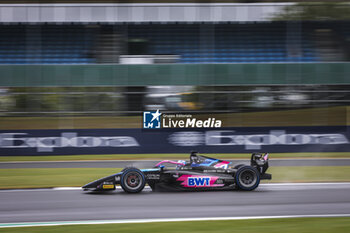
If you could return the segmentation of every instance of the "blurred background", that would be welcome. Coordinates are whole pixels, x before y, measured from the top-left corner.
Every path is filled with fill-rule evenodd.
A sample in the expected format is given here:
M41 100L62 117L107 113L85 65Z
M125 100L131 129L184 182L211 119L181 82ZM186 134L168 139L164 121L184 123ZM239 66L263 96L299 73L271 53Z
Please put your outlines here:
M141 1L44 1L1 1L0 10L0 129L119 128L139 128L142 111L159 109L163 112L189 112L193 114L220 114L218 118L224 119L224 126L258 126L347 125L346 113L350 98L349 86L350 32L350 7L347 1L308 2L300 1L204 1L159 1L148 3ZM255 112L264 112L265 118L256 118Z
M30 193L6 191L1 193L3 202L0 211L0 222L61 221L88 219L112 219L202 216L207 212L212 216L270 215L321 214L349 214L349 186L350 159L350 5L349 1L219 0L31 0L0 0L0 189L75 187L75 191L38 191ZM233 160L234 164L248 161L251 152L270 152L271 156L269 172L273 177L272 182L293 182L286 186L263 186L260 192L227 194L211 193L205 196L156 195L133 196L130 200L125 196L104 195L100 196L82 195L79 187L93 180L115 173L128 166L151 168L161 159L187 159L192 149L216 158ZM223 128L142 130L142 112L159 109L163 113L186 113L202 119L214 118L222 120ZM254 228L237 232L281 232L281 228L303 233L309 228L320 229L313 232L349 232L349 219L333 220L320 219L316 222L295 221L294 225L268 223L264 225L248 223L242 225ZM210 221L211 228L203 225L191 231L215 232L222 228L222 223L215 225ZM177 222L166 230L177 231L191 227L191 222L183 227ZM317 184L298 186L294 182L322 182ZM90 226L80 230L86 232L102 232ZM134 223L126 232L140 232ZM240 225L231 223L230 232ZM162 231L155 227L151 232Z

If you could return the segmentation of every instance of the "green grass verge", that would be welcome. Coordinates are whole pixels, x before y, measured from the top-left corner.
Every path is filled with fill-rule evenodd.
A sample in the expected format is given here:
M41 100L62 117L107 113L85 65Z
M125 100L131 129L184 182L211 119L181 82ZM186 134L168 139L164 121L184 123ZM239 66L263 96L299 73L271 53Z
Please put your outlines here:
M297 233L301 232L316 233L327 233L331 232L344 233L348 233L350 228L350 218L346 217L338 217L336 218L302 218L280 219L243 220L206 221L180 222L152 223L122 224L88 225L55 226L43 227L35 227L5 228L0 230L0 231L5 233L24 233L28 232L33 233L61 233L59 232L72 233L80 232L89 233L96 233L94 232L105 233L125 232L132 233L158 233L166 232L171 233L180 232L203 233L207 232L226 233L238 232L243 233L282 233Z
M339 106L335 107L311 108L304 109L269 111L230 113L194 114L197 119L206 119L210 116L216 119L221 119L223 123L223 127L269 127L292 126L343 126L350 125L349 113L350 109L348 106ZM0 117L0 130L17 130L40 129L106 129L129 128L138 128L142 127L142 114L135 116L59 116L23 117L8 117L4 116Z
M270 167L267 172L272 174L272 180L266 182L345 182L350 181L350 166L312 166L308 167L292 166L286 166L282 167Z
M122 168L33 168L35 169L29 168L31 169L0 169L0 189L13 188L35 188L56 187L77 186L81 186L93 180L109 175L119 172Z
M119 172L122 168L31 168L27 169L0 169L0 189L15 188L40 188L51 187L74 186L81 186L93 180L115 173ZM272 167L267 171L272 174L273 178L271 181L263 181L266 182L341 182L350 181L350 166L331 166L327 167Z
M180 154L113 154L91 155L72 155L50 156L0 156L0 162L28 161L71 161L82 160L80 161L89 160L145 160L150 159L154 160L167 159L188 159L190 153L184 153ZM280 159L287 158L285 159L292 158L350 158L350 152L324 152L320 153L270 153L270 158L282 158ZM246 153L226 154L210 154L204 153L204 155L211 156L216 158L227 159L250 159L250 154Z

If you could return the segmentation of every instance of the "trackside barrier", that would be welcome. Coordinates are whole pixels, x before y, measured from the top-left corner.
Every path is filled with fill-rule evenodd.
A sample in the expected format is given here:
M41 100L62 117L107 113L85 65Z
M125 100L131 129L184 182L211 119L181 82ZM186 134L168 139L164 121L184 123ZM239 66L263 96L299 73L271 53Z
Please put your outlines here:
M265 151L277 153L286 152L346 152L350 151L350 136L349 127L345 126L338 126L334 127L253 127L190 129L156 129L152 130L140 129L96 129L56 130L22 130L0 131L0 156L19 155L63 155L86 154L121 154L144 153L187 153L193 150L199 151L203 153L248 153L256 151Z

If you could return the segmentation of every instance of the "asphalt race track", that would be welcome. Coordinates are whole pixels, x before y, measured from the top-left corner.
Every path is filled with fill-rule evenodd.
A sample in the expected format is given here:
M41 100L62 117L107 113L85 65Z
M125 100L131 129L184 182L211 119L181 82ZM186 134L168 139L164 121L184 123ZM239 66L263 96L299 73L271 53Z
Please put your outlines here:
M122 161L114 160L112 161L63 161L41 162L0 162L0 169L13 168L120 168L124 167L131 166L142 168L149 168L154 166L160 160L128 161ZM279 166L350 166L350 159L270 159L269 162L270 166L276 167ZM249 157L245 160L228 160L233 162L233 164L245 163L249 164Z
M55 221L135 219L166 218L213 217L292 215L337 214L350 214L350 183L326 183L324 184L263 184L256 191L250 192L227 191L213 192L188 192L166 193L154 193L148 190L138 194L127 194L119 190L103 194L99 193L86 193L81 190L0 190L0 223Z

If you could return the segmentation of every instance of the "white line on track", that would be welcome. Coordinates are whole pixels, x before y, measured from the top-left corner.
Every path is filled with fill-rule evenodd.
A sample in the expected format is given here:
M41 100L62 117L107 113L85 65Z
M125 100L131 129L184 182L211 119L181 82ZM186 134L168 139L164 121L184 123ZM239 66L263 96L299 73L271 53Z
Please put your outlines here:
M329 188L336 189L350 189L350 183L343 183L338 182L340 183L278 183L264 184L260 184L257 190L262 189L272 191L278 191L297 190L312 190L331 189Z
M316 189L343 188L349 188L350 190L350 182L338 182L330 183L332 182L328 182L326 183L274 183L260 184L259 187L262 188L270 188L274 190L280 190L301 189ZM40 191L69 191L82 190L82 188L80 187L54 187L52 188L39 188L29 189L31 188L25 189L8 189L0 190L0 193L5 192L19 192ZM116 186L117 191L118 190L122 190L120 186ZM149 186L145 186L146 191L147 190L151 190Z
M322 214L320 215L292 215L270 216L257 216L235 217L219 217L185 218L168 218L146 219L138 219L116 220L93 220L71 221L64 221L42 222L31 222L9 223L0 223L0 228L19 227L49 226L73 225L94 224L111 224L134 223L144 223L165 222L169 222L192 221L204 221L227 220L242 220L263 219L267 219L290 218L304 218L311 217L309 218L320 217L350 217L350 214Z
M57 188L53 188L53 190L63 190L61 191L70 190L82 190L82 188L80 187L55 187Z
M272 183L264 184L260 184L260 186L301 186L308 185L306 186L313 185L315 186L320 185L350 185L350 182L319 182L317 183Z
M113 162L157 162L163 159L158 159L160 160L71 160L53 161L16 161L0 162L0 164L5 163L3 164L12 163L89 163L92 162L90 163L98 162L96 163Z

